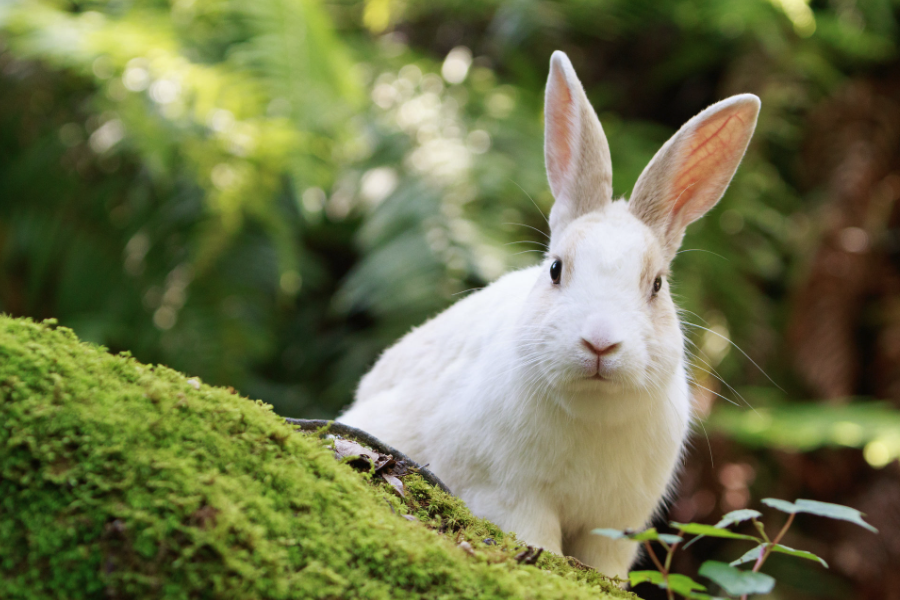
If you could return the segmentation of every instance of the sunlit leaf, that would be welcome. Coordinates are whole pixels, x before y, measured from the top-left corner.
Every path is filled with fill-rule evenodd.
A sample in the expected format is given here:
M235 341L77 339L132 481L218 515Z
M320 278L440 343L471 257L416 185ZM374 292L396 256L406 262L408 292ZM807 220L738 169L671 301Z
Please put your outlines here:
M872 532L877 533L877 529L862 519L863 513L853 508L837 504L822 502L813 500L799 499L794 503L798 509L797 511L838 520L848 521L858 525Z
M612 539L629 539L628 534L624 531L615 529L603 528L599 528L591 531L592 534L603 536Z
M730 595L738 596L746 594L764 594L769 592L774 588L775 580L771 576L761 573L749 571L742 571L728 564L716 561L706 561L700 567L699 574L717 583L724 591Z
M776 544L771 551L779 553L786 554L818 562L823 566L828 568L827 562L820 557L808 551L794 549L780 544ZM736 566L758 560L768 545L763 544L752 549L736 560L730 563L731 566Z
M641 583L645 583L659 584L663 582L663 576L661 572L653 570L645 570L643 571L631 571L629 574L629 581L630 585L634 586Z
M762 544L748 551L739 558L729 563L732 566L738 566L750 562L756 561L762 554L767 544Z
M659 534L655 528L651 528L641 531L620 530L599 528L601 529L594 529L591 533L614 539L628 539L636 541L662 541L669 544L681 542L682 538L676 535L670 534Z
M659 535L655 528L651 528L644 531L626 535L628 538L637 541L654 541L659 539Z
M790 514L805 513L854 523L874 533L879 531L862 519L863 513L853 508L841 505L811 500L799 499L793 503L778 499L769 498L761 500L764 504Z
M682 533L704 536L723 538L748 540L756 542L761 541L757 538L749 535L735 533L729 530L720 528L716 526L693 523L684 524L671 521L670 526Z
M659 540L668 544L673 544L682 542L683 538L680 536L672 534L658 534L658 538Z
M796 505L791 502L779 499L769 498L764 498L761 502L766 505L786 513L791 514L798 512Z
M748 520L762 516L760 512L752 509L739 509L725 514L720 521L714 527L722 528Z

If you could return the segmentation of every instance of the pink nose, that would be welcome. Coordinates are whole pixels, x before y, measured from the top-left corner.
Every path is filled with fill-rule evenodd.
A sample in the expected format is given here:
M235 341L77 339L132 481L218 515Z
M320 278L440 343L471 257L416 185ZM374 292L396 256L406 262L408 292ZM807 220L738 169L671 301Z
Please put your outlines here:
M597 356L601 357L611 353L618 349L620 345L618 342L609 344L604 341L600 343L593 343L582 337L582 343L584 347Z

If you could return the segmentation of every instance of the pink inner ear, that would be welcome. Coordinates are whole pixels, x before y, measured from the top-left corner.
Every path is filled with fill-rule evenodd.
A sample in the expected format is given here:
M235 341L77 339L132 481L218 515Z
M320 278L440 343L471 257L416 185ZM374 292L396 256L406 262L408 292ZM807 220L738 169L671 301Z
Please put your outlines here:
M670 200L673 215L677 216L679 221L686 224L700 217L718 200L728 182L745 146L748 129L739 109L718 113L698 127L689 140L678 152L682 158L677 177L672 185Z
M547 100L545 110L545 117L548 121L547 136L547 143L550 150L547 157L548 171L551 177L557 180L555 184L560 185L571 167L573 154L572 145L575 124L574 114L574 101L564 75L560 70L554 73L554 81L551 91L551 95Z

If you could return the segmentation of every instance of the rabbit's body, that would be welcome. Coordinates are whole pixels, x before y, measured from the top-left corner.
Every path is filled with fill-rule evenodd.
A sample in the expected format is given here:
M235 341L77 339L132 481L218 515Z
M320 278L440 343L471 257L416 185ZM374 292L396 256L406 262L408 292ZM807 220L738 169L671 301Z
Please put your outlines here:
M397 447L422 464L427 464L472 510L535 545L576 557L589 564L609 564L616 573L623 574L633 558L633 545L589 534L597 527L642 528L665 492L686 435L690 406L683 360L667 361L650 390L604 382L561 381L551 388L537 380L531 362L534 326L527 308L540 300L539 285L545 270L543 265L511 273L461 301L411 333L387 351L360 384L355 405L339 420L363 429ZM651 232L630 214L623 201L610 204L600 219L590 214L572 228L576 253L594 253L608 257L593 284L632 274L653 240ZM633 286L612 286L605 300L611 304L627 304L634 299L616 292ZM680 359L682 341L676 320L665 333L677 348L674 355ZM593 290L595 297L604 298L603 290Z
M630 201L612 201L608 149L603 133L565 56L555 52L547 94L547 158L549 179L557 200L550 218L551 240L547 258L542 265L513 272L450 307L390 348L361 382L354 405L338 420L366 430L427 465L474 511L536 546L574 556L610 575L625 576L637 549L634 542L615 541L589 533L595 528L640 528L646 525L670 486L689 429L690 405L682 334L665 277L686 225L715 203L724 191L749 139L746 121L754 121L759 102L753 97L737 97L701 113L665 146L643 174ZM724 183L718 173L730 168ZM568 111L554 112L561 102ZM713 179L713 191L703 177Z

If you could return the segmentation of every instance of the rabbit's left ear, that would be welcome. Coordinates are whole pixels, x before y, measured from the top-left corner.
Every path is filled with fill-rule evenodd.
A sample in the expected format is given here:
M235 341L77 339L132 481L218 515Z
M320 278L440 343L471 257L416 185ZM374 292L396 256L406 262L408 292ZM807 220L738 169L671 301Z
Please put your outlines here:
M754 94L742 94L721 101L709 107L686 123L657 153L639 177L629 203L630 210L657 233L672 258L680 245L687 225L701 217L718 202L729 184L744 154L756 125L761 102Z
M570 222L586 213L600 209L612 200L612 167L607 139L600 123L566 54L557 50L552 54L545 96L545 139L544 148L546 168L551 190L555 198L549 221L552 234L558 235Z

